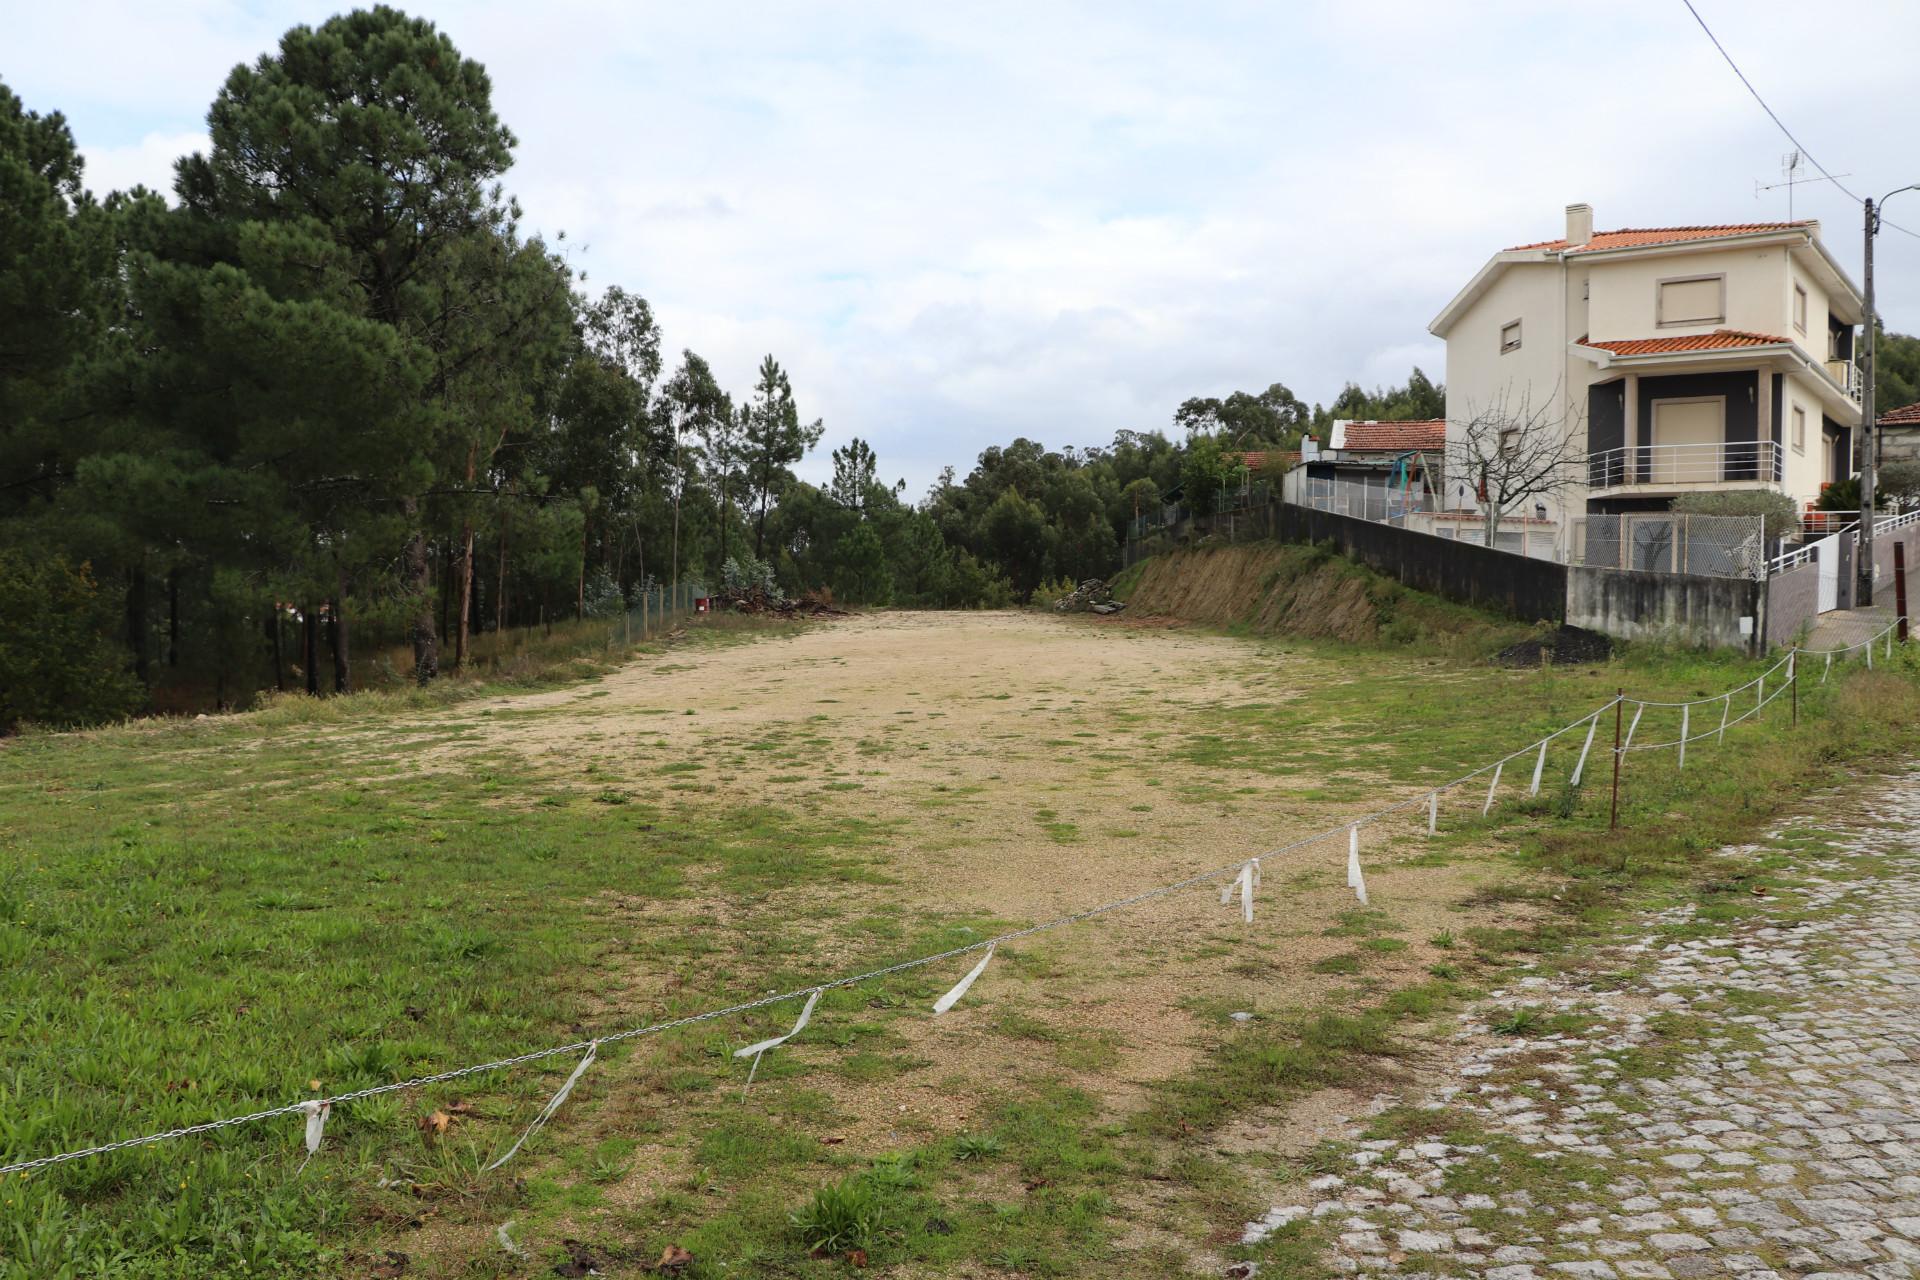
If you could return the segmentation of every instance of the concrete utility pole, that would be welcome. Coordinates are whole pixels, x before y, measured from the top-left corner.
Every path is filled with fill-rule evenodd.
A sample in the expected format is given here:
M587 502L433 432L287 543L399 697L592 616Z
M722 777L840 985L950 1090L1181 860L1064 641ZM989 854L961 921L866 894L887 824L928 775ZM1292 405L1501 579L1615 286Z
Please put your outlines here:
M1874 505L1878 444L1876 403L1877 339L1874 275L1874 242L1879 228L1884 205L1893 195L1920 188L1920 184L1910 184L1889 192L1877 203L1870 198L1864 201L1864 249L1863 253L1866 360L1862 378L1861 465L1860 492L1861 522L1855 606L1872 604L1874 569Z

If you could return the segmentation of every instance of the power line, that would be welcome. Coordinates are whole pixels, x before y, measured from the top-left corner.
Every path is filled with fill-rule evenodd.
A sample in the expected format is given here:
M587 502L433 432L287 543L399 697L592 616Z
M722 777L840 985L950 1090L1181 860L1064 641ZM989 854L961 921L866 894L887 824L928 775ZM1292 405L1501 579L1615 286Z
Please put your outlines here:
M1845 186L1840 180L1829 172L1797 137L1767 102L1719 40L1691 0L1681 0L1686 8L1742 84L1784 135L1821 174L1823 178L1857 203L1864 204L1864 199ZM1883 225L1920 240L1920 234L1892 222L1882 217L1879 222Z

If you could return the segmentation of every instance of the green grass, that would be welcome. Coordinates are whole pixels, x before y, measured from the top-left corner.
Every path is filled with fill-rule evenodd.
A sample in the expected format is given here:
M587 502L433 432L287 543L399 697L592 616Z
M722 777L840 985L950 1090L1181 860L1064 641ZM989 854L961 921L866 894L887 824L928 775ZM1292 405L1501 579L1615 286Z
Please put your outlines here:
M517 757L470 757L439 773L414 767L495 711L466 690L279 702L245 721L187 721L10 741L0 752L0 1152L10 1159L256 1109L488 1059L618 1024L675 1016L848 968L975 941L996 921L899 912L885 893L887 825L859 816L855 783L837 809L803 796L725 812L670 803L665 782L543 776ZM1493 891L1478 906L1532 910L1530 923L1446 929L1449 963L1417 986L1335 993L1324 1008L1273 1011L1214 1036L1197 1067L1151 1087L1138 1112L1118 1119L1061 1082L995 1099L957 1139L900 1128L889 1161L845 1154L846 1089L875 1091L923 1069L888 1028L916 1016L951 977L908 973L825 997L807 1042L768 1056L745 1103L730 1047L791 1025L790 1005L605 1051L567 1111L504 1176L479 1176L571 1068L568 1060L341 1107L313 1166L297 1179L299 1124L281 1120L90 1160L0 1186L0 1275L219 1276L341 1274L341 1252L426 1209L470 1224L582 1222L622 1248L656 1256L667 1239L693 1250L704 1274L814 1275L810 1240L869 1251L873 1265L1119 1276L1154 1261L1111 1251L1147 1178L1198 1240L1254 1208L1243 1172L1210 1153L1207 1136L1232 1119L1330 1084L1364 1084L1403 1052L1409 1035L1511 957L1552 958L1634 906L1686 898L1708 919L1737 918L1768 871L1709 866L1711 849L1749 835L1796 795L1909 745L1920 710L1907 658L1806 693L1797 729L1777 715L1690 755L1685 775L1648 756L1631 759L1617 833L1593 784L1562 811L1551 796L1452 807L1431 850L1444 856L1498 841L1525 892ZM1231 775L1204 802L1232 801L1244 773L1336 768L1284 749L1364 757L1372 785L1437 781L1603 700L1618 683L1659 697L1725 688L1752 668L1732 659L1631 651L1605 672L1507 672L1340 646L1300 647L1353 664L1353 678L1296 697L1198 707L1162 741L1196 767ZM1006 1002L981 1023L1062 1071L1106 1071L1118 1050L1047 1011ZM1325 931L1357 948L1314 967L1347 976L1405 946L1387 909L1349 910ZM1315 1243L1304 1227L1239 1256L1302 1276ZM667 1169L641 1206L614 1209L605 1189L634 1169ZM477 1110L427 1149L414 1122L459 1099ZM1656 1071L1691 1033L1676 1023L1635 1068ZM1050 808L1028 808L1042 836L1066 844L1079 835ZM995 965L1041 964L1030 948L1008 948ZM419 1195L374 1186L384 1176L427 1189ZM1355 783L1328 787L1324 804L1344 805Z

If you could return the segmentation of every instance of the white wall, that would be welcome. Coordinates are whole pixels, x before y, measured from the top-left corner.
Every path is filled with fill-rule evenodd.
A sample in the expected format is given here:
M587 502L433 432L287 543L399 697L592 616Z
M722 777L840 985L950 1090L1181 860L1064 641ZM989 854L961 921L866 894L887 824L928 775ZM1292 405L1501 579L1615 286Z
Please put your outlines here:
M1782 418L1780 434L1783 460L1782 479L1784 488L1799 508L1817 499L1821 483L1826 479L1822 425L1822 402L1813 389L1809 375L1789 374L1784 378L1781 412ZM1804 450L1795 450L1793 436L1793 410L1797 405L1808 415Z
M1791 268L1786 246L1661 254L1624 260L1587 259L1584 264L1591 282L1588 322L1590 339L1604 341L1706 333L1722 327L1795 337L1790 321ZM1657 283L1663 279L1724 273L1726 314L1722 321L1690 326L1660 326L1657 322ZM1821 296L1820 328L1813 325L1813 289L1809 289L1809 333L1820 334L1814 356L1824 358L1824 292Z
M1558 261L1514 264L1458 319L1447 335L1446 388L1449 448L1457 447L1463 435L1462 424L1477 414L1501 410L1517 418L1523 411L1557 424L1564 422L1584 452L1586 387L1592 376L1592 365L1568 353L1569 326L1581 321L1585 307L1577 282ZM1522 322L1522 348L1502 354L1500 329L1516 318ZM1451 509L1462 504L1458 478L1450 475L1440 506ZM1564 495L1575 510L1584 510L1584 494ZM1558 517L1560 502L1549 497L1549 510Z
M1829 296L1825 288L1797 263L1792 263L1786 291L1788 326L1778 331L1800 344L1816 362L1824 364L1828 357ZM1805 289L1808 297L1806 327L1804 333L1791 325L1793 288L1796 284Z

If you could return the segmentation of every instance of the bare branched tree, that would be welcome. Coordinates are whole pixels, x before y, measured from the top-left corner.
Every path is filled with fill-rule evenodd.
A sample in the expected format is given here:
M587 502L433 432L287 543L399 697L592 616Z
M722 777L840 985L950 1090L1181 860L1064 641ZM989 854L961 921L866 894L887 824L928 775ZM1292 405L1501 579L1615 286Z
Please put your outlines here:
M1484 519L1486 546L1494 546L1501 518L1545 497L1579 486L1583 481L1584 435L1577 420L1552 410L1557 396L1549 397L1546 407L1534 407L1525 395L1513 406L1503 397L1490 406L1449 424L1447 456L1448 481L1471 494Z

